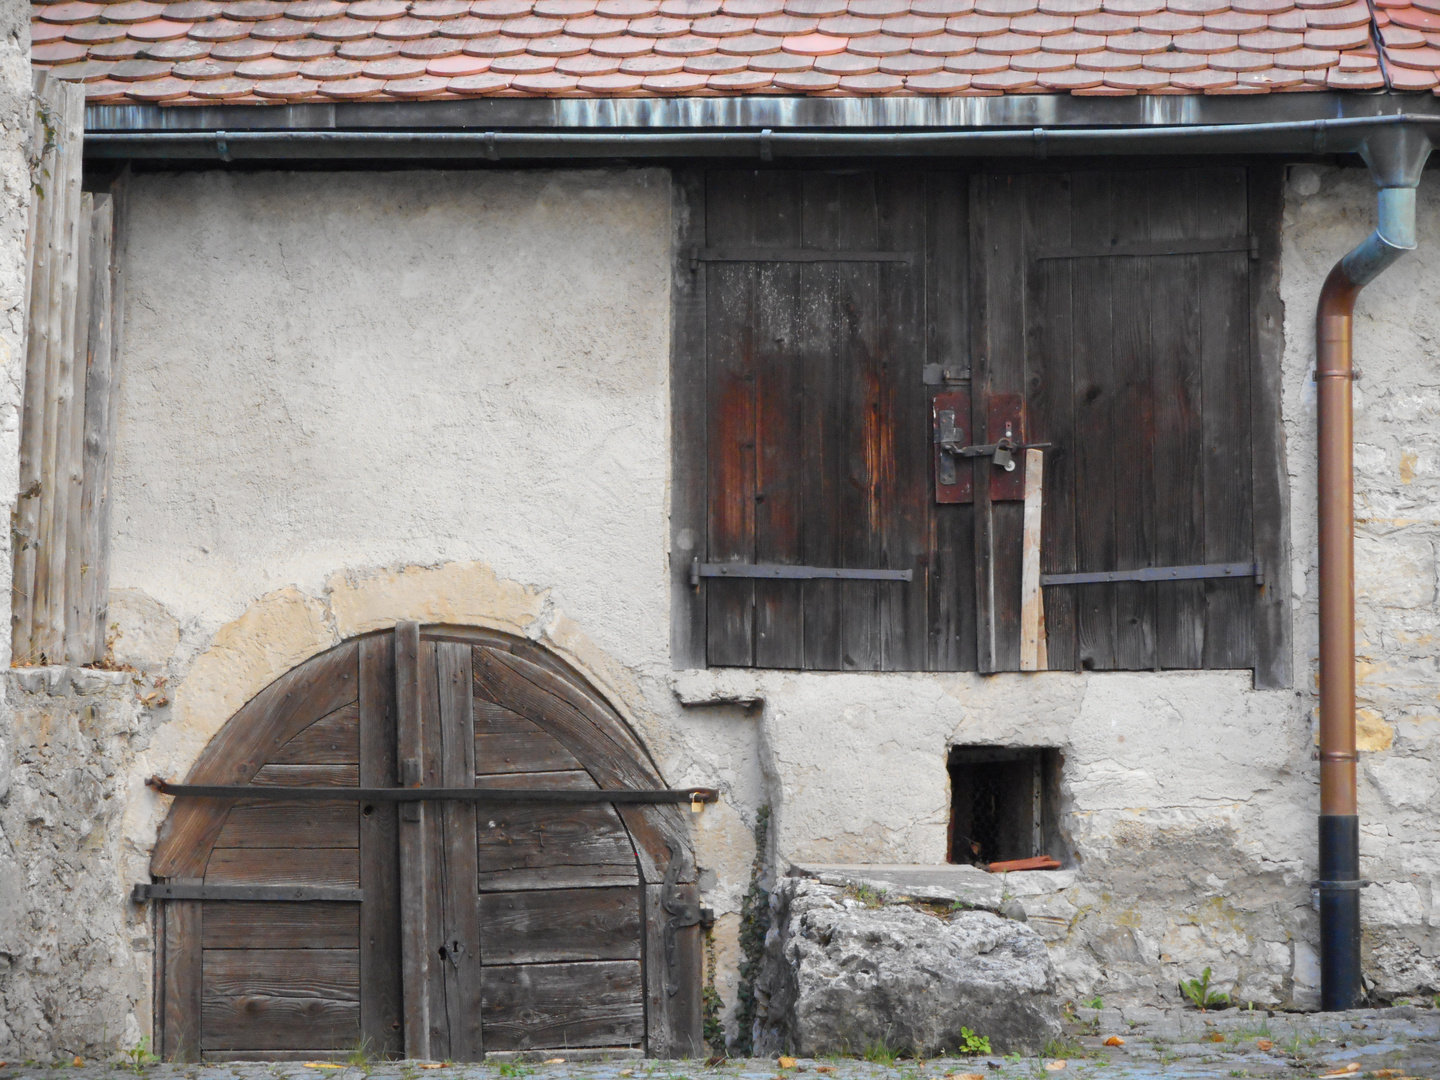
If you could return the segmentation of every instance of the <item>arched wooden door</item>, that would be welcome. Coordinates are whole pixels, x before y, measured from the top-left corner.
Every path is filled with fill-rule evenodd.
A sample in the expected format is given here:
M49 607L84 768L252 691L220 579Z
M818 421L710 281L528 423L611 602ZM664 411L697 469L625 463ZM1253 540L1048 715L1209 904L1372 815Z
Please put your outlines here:
M151 867L158 904L157 1044L165 1056L181 1059L308 1058L362 1049L381 1055L465 1061L499 1050L641 1047L656 1057L686 1056L699 1051L701 959L693 856L683 809L676 806L446 800L404 803L311 795L294 798L179 798L162 827ZM552 791L660 789L666 785L629 727L577 673L532 643L496 633L401 624L393 631L348 642L290 671L241 708L208 745L185 780L189 784L356 788L517 788Z

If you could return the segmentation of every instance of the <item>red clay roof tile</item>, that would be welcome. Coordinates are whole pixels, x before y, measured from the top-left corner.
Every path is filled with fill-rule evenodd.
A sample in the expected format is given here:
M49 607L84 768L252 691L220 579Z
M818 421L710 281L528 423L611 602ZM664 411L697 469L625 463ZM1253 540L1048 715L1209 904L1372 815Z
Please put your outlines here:
M175 103L335 100L415 100L486 95L806 93L810 94L1251 93L1278 90L1381 88L1440 92L1440 0L1333 0L356 0L348 5L335 0L125 0L105 5L68 0L32 6L34 64L86 85L91 102L130 100ZM1383 72L1369 36L1377 29L1387 49Z

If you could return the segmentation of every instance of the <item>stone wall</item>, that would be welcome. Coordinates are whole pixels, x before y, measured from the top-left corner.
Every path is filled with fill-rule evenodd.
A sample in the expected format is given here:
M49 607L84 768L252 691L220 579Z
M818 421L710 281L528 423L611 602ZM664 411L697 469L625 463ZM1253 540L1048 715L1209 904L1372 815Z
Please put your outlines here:
M112 614L117 661L135 666L143 708L133 764L117 766L118 866L135 881L164 809L138 782L151 771L178 776L236 707L281 672L342 638L406 618L497 626L541 640L586 671L644 736L671 784L715 783L725 795L695 823L707 902L717 910L718 989L734 1004L740 900L748 887L757 809L773 807L772 863L943 862L948 809L947 748L956 742L1059 746L1064 755L1063 823L1077 866L1010 882L1050 949L1067 995L1115 1002L1176 998L1176 982L1210 965L1223 988L1261 1004L1313 1007L1317 995L1311 891L1315 850L1312 314L1321 276L1372 225L1374 192L1362 172L1294 169L1288 184L1283 290L1286 305L1285 414L1295 560L1297 686L1261 693L1242 672L960 675L673 671L668 655L667 530L670 186L664 171L148 175L135 178L129 223L126 353L117 462ZM1440 184L1422 188L1421 252L1366 290L1357 337L1360 397L1365 757L1362 802L1370 974L1388 996L1436 987L1433 879L1440 876L1440 833L1422 811L1436 785L1435 546L1439 465L1433 295L1440 276ZM103 970L120 997L149 963L148 943L123 905L93 920L114 957ZM47 911L61 910L59 886L32 875Z

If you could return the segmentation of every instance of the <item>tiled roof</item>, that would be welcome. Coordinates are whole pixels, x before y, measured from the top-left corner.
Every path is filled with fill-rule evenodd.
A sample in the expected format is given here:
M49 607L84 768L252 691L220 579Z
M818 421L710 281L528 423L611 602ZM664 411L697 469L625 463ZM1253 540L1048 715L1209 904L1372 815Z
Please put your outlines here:
M61 77L85 81L89 102L187 104L443 99L495 96L737 95L1245 94L1326 89L1440 91L1440 0L353 0L119 0L110 3L66 0L33 4L33 62Z

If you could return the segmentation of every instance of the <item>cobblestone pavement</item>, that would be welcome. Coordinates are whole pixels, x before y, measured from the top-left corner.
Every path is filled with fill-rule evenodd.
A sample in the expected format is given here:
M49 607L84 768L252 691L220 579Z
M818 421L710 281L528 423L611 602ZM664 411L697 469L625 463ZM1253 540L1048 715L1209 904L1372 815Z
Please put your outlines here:
M901 1059L888 1063L845 1058L649 1061L634 1052L546 1051L544 1055L494 1054L482 1066L409 1062L232 1062L185 1065L117 1059L108 1063L11 1062L0 1065L0 1080L119 1080L132 1072L151 1080L587 1080L1139 1080L1199 1077L1309 1077L1440 1080L1440 1008L1399 1007L1332 1014L1203 1013L1138 1009L1080 1009L1065 1040L1043 1057L988 1055L920 1061Z

